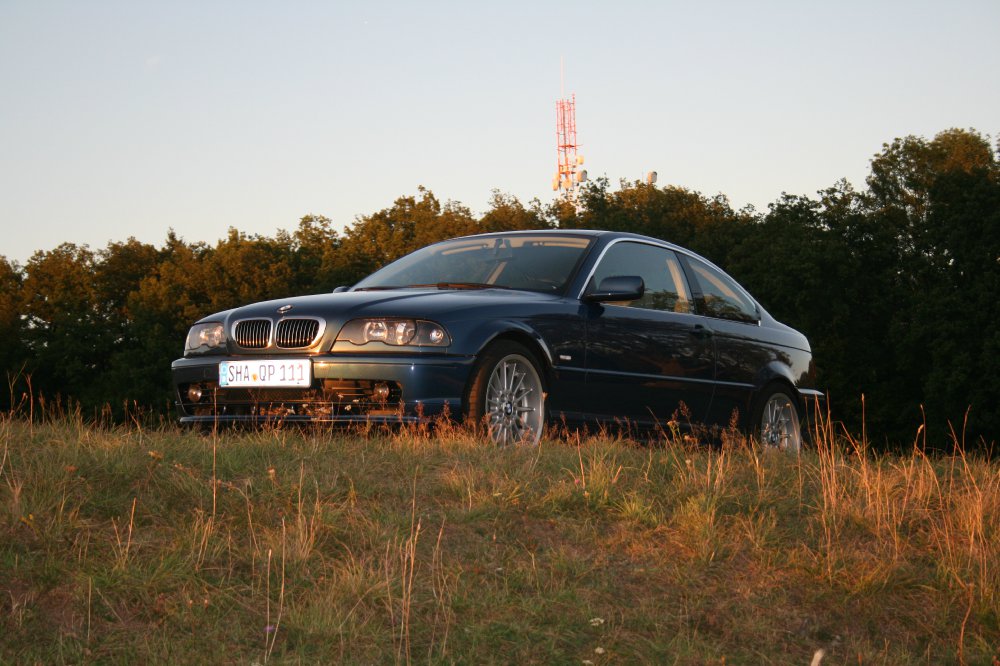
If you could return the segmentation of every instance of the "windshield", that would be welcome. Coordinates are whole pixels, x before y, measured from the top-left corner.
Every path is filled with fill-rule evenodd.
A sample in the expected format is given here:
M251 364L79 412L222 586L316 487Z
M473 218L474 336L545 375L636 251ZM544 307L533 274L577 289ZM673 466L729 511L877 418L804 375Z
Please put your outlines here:
M568 284L591 242L590 238L568 235L529 235L517 234L452 240L428 246L391 263L355 285L355 289L378 289L433 286L443 288L487 288L494 287L554 293L561 293Z

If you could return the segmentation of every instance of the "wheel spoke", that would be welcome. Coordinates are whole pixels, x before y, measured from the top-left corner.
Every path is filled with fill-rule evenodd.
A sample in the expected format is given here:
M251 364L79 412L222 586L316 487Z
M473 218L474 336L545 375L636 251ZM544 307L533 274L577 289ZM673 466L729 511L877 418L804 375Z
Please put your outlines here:
M503 386L505 392L509 392L516 378L516 366L512 363L508 363L504 365L505 371L505 380Z
M516 394L514 399L517 401L522 401L530 394L535 390L531 387L525 387Z
M515 371L512 375L512 379L510 387L510 391L513 395L521 391L523 386L525 376L523 373L518 375L515 367Z

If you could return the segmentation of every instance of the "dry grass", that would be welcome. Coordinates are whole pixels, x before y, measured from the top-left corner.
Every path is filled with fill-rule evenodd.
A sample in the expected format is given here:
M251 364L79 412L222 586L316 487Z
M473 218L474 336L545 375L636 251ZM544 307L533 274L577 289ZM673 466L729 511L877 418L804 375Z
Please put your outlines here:
M70 416L37 422L3 416L0 429L0 663L554 663L808 663L821 648L825 663L997 663L1000 645L1000 465L977 456L875 453L865 443L820 429L817 446L797 457L763 449L730 435L722 446L700 448L671 435L644 445L609 435L544 440L538 448L494 449L457 427L413 432L269 431L199 435L140 427L96 428Z

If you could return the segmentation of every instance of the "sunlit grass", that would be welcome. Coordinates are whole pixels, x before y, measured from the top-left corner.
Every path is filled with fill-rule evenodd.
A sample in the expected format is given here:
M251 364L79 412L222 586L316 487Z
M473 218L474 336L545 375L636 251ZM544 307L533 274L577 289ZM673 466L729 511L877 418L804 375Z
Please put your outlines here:
M0 417L0 662L449 663L806 663L822 648L828 663L992 663L1000 644L1000 464L971 455L877 454L859 442L822 431L816 447L797 456L765 450L732 436L723 445L697 446L669 437L641 444L607 434L543 440L537 448L492 448L459 428L419 431L270 430L199 435L165 428L91 427L71 415L32 423L22 418Z

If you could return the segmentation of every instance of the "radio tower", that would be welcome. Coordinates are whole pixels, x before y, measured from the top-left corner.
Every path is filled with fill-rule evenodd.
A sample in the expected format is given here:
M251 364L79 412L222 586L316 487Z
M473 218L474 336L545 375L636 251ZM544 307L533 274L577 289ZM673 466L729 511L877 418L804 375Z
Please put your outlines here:
M563 197L568 201L575 204L578 185L586 180L587 174L586 170L578 169L584 162L583 156L577 153L578 145L575 112L575 93L567 99L563 90L562 77L561 71L561 99L556 101L557 137L557 173L552 183L554 191L560 192Z

